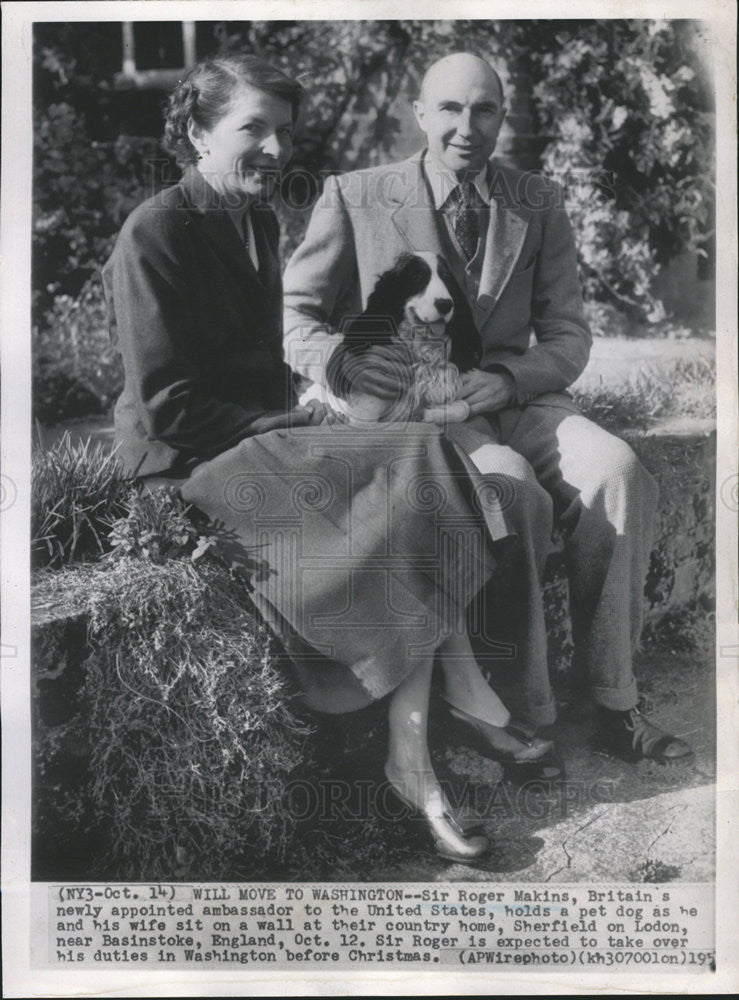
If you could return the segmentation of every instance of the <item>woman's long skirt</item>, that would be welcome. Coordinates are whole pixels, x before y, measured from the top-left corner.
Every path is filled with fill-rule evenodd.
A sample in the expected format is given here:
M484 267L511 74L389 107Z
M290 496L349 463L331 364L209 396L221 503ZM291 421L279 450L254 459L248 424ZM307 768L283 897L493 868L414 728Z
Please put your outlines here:
M249 578L256 606L280 637L296 667L308 705L322 712L349 712L391 693L448 636L463 629L467 604L488 579L511 536L494 491L489 491L470 463L435 426L419 424L387 425L365 428L337 425L274 431L245 440L231 450L197 467L182 489L183 496L220 525L221 551Z

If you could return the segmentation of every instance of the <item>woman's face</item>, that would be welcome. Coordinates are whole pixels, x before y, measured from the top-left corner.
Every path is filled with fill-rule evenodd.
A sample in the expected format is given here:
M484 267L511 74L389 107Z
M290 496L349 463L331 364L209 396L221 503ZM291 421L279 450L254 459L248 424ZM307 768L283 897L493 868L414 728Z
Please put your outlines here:
M202 129L191 122L189 132L191 141L201 155L197 167L209 183L235 207L244 202L267 199L273 194L280 173L292 153L292 110L290 102L243 84L235 91L228 111L212 129Z

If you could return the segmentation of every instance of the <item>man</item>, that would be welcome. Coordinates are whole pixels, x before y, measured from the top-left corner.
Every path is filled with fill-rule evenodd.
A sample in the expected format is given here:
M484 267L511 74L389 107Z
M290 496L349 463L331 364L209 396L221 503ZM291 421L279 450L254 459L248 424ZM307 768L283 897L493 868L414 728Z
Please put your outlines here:
M413 110L428 147L405 162L328 178L303 242L289 262L284 278L286 360L301 373L319 382L344 317L361 312L377 276L392 265L402 250L441 253L469 297L484 347L480 367L463 376L462 395L470 405L470 421L448 429L484 475L493 477L519 539L517 558L507 566L496 605L495 620L510 627L505 638L514 654L519 715L529 730L554 722L555 708L548 680L541 580L554 518L563 531L570 586L575 668L587 677L596 704L600 741L621 756L665 762L692 757L690 746L658 728L640 712L631 654L641 630L644 577L648 566L657 496L655 483L626 444L585 419L565 391L586 367L592 338L583 313L574 242L558 186L538 175L524 174L489 162L506 113L500 78L484 60L462 52L441 59L428 70ZM478 736L473 717L461 721L470 736Z

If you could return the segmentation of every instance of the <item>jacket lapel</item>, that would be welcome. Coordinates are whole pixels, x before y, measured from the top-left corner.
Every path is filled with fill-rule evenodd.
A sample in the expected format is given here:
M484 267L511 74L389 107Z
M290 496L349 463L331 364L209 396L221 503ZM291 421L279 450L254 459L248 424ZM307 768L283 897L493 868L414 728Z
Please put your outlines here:
M251 302L255 302L255 292L263 296L266 289L250 258L228 213L223 206L221 197L204 179L193 165L186 169L180 182L189 203L201 218L201 226L203 234L227 268L242 285ZM267 243L261 213L252 211L252 221L261 261L268 260L269 255L263 255L262 250Z
M521 252L529 223L530 214L523 206L516 204L504 173L494 170L491 181L492 197L490 207L490 214L476 310L478 325L484 324L510 278L517 260Z
M387 196L389 201L397 206L392 212L392 222L411 251L442 254L442 247L440 237L438 232L432 195L429 190L421 167L422 153L418 153L400 166L405 169L399 170L394 183Z
M521 251L529 224L530 212L517 203L505 172L494 169L491 179L492 197L478 298L475 307L476 321L480 327L484 324L510 278ZM398 206L392 212L393 223L410 250L444 255L433 198L424 177L422 166L423 150L404 162L388 195L388 200ZM455 262L448 261L454 272Z

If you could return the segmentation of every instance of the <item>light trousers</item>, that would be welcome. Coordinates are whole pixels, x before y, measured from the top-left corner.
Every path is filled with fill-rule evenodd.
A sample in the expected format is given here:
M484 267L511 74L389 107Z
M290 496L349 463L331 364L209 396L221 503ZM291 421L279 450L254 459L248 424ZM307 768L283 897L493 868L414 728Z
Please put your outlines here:
M553 722L556 714L547 667L547 645L542 588L543 574L555 524L563 531L569 586L575 672L585 680L597 705L623 711L636 705L638 694L632 668L632 654L642 628L644 583L651 551L657 502L657 485L626 443L582 416L569 397L551 392L531 403L473 419L472 425L490 436L486 443L451 432L483 475L493 483L519 540L505 566L501 568L471 610L470 630L479 662L501 678L509 708L521 719L537 726ZM505 675L513 682L509 694Z

